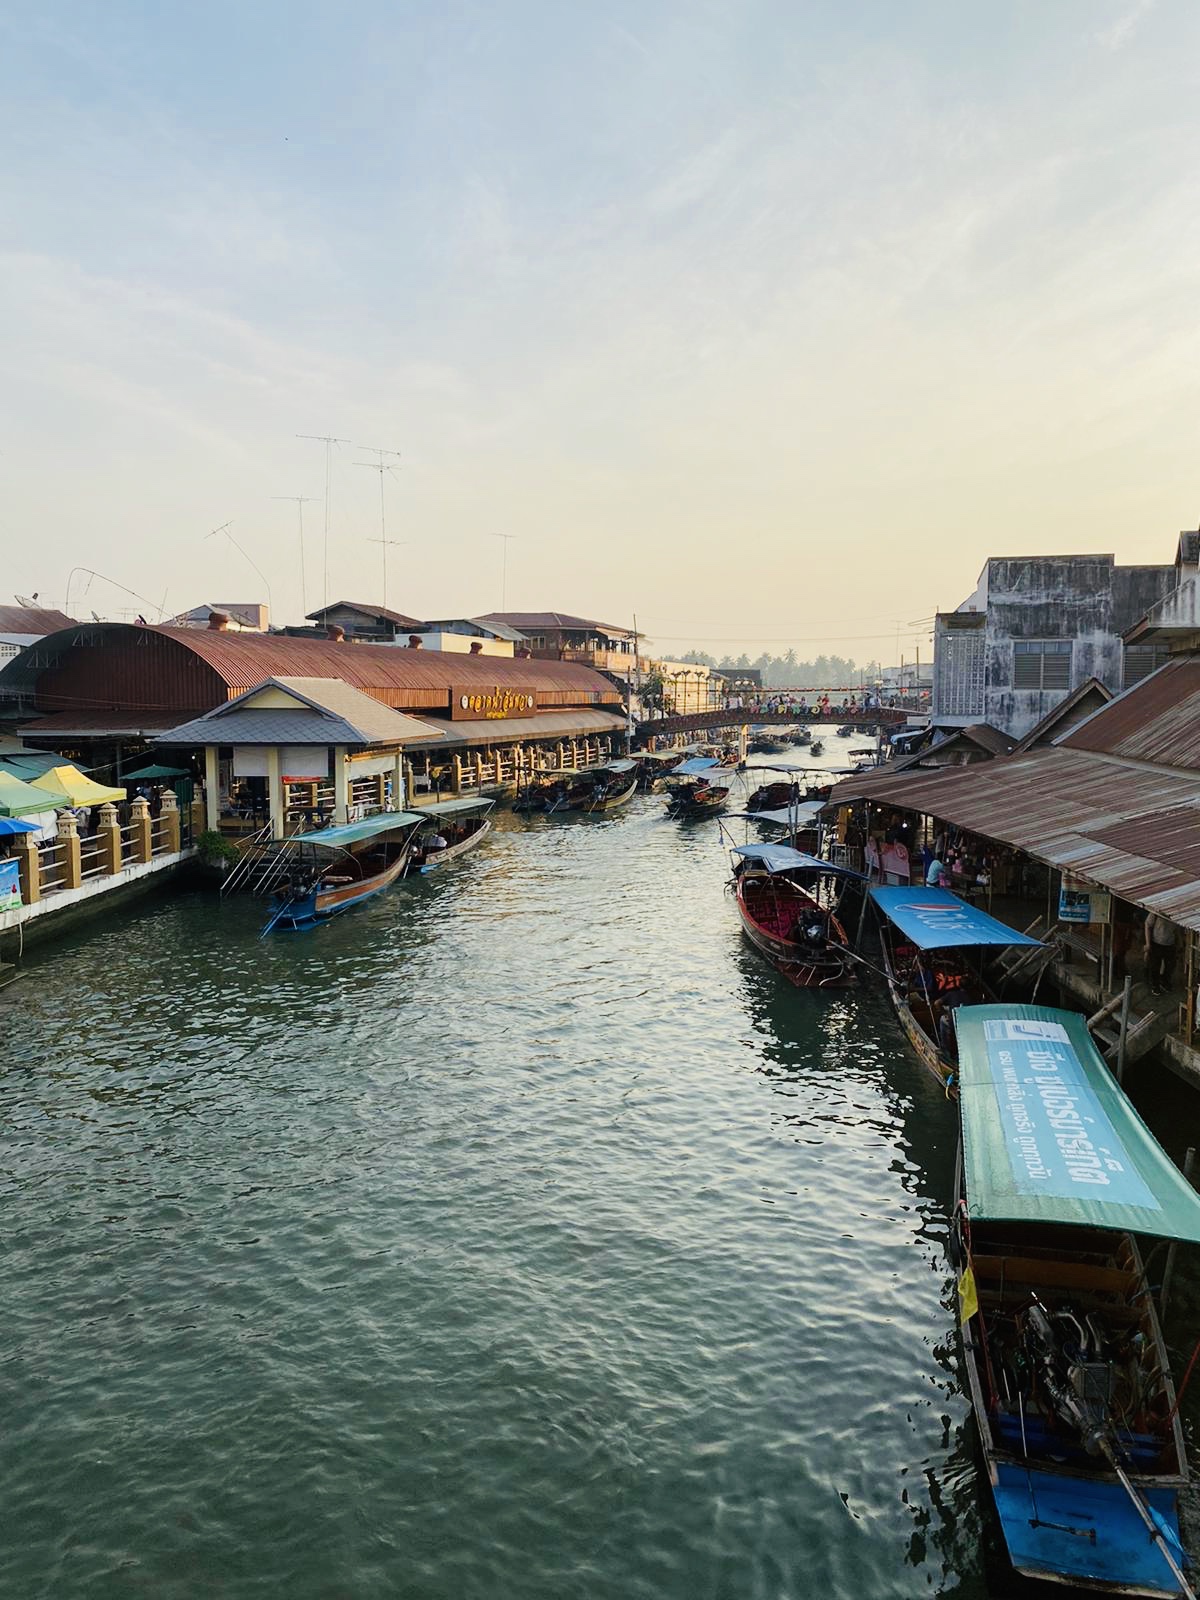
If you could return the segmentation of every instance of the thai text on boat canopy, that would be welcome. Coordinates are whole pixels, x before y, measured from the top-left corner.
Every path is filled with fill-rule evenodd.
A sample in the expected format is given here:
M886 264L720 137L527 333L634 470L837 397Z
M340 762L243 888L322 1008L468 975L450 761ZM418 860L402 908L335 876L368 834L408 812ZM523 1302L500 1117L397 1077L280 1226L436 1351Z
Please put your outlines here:
M1012 928L980 909L970 905L943 888L872 887L870 894L882 913L915 945L923 950L980 946L1036 946L1039 941Z
M1200 1197L1161 1148L1101 1058L1081 1014L1028 1005L961 1006L954 1014L958 1038L960 1111L968 1216L978 1220L1017 1220L1108 1228L1200 1242Z

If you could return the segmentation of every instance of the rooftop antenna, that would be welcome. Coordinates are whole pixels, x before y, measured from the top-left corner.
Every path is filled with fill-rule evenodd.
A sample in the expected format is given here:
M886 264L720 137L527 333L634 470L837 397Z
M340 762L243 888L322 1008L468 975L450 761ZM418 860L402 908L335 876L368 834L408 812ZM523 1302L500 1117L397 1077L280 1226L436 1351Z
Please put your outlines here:
M295 435L296 437L323 443L325 447L324 527L323 558L323 609L328 610L328 555L331 487L331 465L332 449L335 445L352 442L332 436Z
M290 501L297 504L299 521L299 541L300 575L302 598L302 614L307 617L306 583L303 514L303 504L312 502L312 497L294 496L276 496L271 498L277 501Z
M231 521L213 530L207 535L206 539L223 534L254 570L263 582L267 593L268 612L273 612L273 605L270 585L263 572L245 550L234 538L230 530L233 525Z
M395 469L383 460L385 456L393 456L398 460L402 454L398 451L376 447L357 446L370 454L377 456L377 462L354 463L379 473L380 506L380 538L368 541L377 543L382 546L383 569L383 583L382 604L386 610L387 604L387 548L392 547L402 547L407 541L388 540L386 534L385 499L385 472L395 476Z
M490 535L504 541L504 551L502 567L502 602L501 611L503 612L506 608L507 566L508 545L516 536L503 533L494 533Z

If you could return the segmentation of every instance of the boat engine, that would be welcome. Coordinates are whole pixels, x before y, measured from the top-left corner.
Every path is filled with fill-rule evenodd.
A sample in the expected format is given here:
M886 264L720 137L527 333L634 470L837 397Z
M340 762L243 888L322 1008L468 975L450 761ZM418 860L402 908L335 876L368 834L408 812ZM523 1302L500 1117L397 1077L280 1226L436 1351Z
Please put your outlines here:
M1031 1370L1036 1373L1056 1415L1077 1433L1089 1456L1108 1455L1113 1433L1112 1410L1114 1387L1114 1364L1105 1357L1105 1341L1095 1317L1089 1315L1082 1324L1068 1309L1052 1314L1035 1298L1022 1318L1021 1339Z

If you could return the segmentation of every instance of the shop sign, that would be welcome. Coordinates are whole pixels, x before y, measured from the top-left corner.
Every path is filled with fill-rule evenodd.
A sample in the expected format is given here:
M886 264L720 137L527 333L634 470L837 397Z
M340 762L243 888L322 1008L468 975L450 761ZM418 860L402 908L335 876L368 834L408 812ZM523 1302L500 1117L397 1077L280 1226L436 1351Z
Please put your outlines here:
M481 689L477 687L459 687L451 691L451 720L498 720L531 716L536 708L536 694L532 689L495 687L491 689Z
M1109 893L1070 885L1065 881L1060 888L1059 895L1058 918L1060 922L1078 924L1107 923L1111 916L1111 897Z

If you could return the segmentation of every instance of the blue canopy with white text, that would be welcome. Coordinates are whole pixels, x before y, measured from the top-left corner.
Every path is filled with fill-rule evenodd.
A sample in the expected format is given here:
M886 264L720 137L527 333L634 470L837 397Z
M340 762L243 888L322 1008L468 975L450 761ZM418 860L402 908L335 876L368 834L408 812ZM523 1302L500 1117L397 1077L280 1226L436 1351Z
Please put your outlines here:
M983 946L1036 946L1042 942L1021 933L942 888L886 886L872 888L869 893L882 913L914 944L923 950Z

